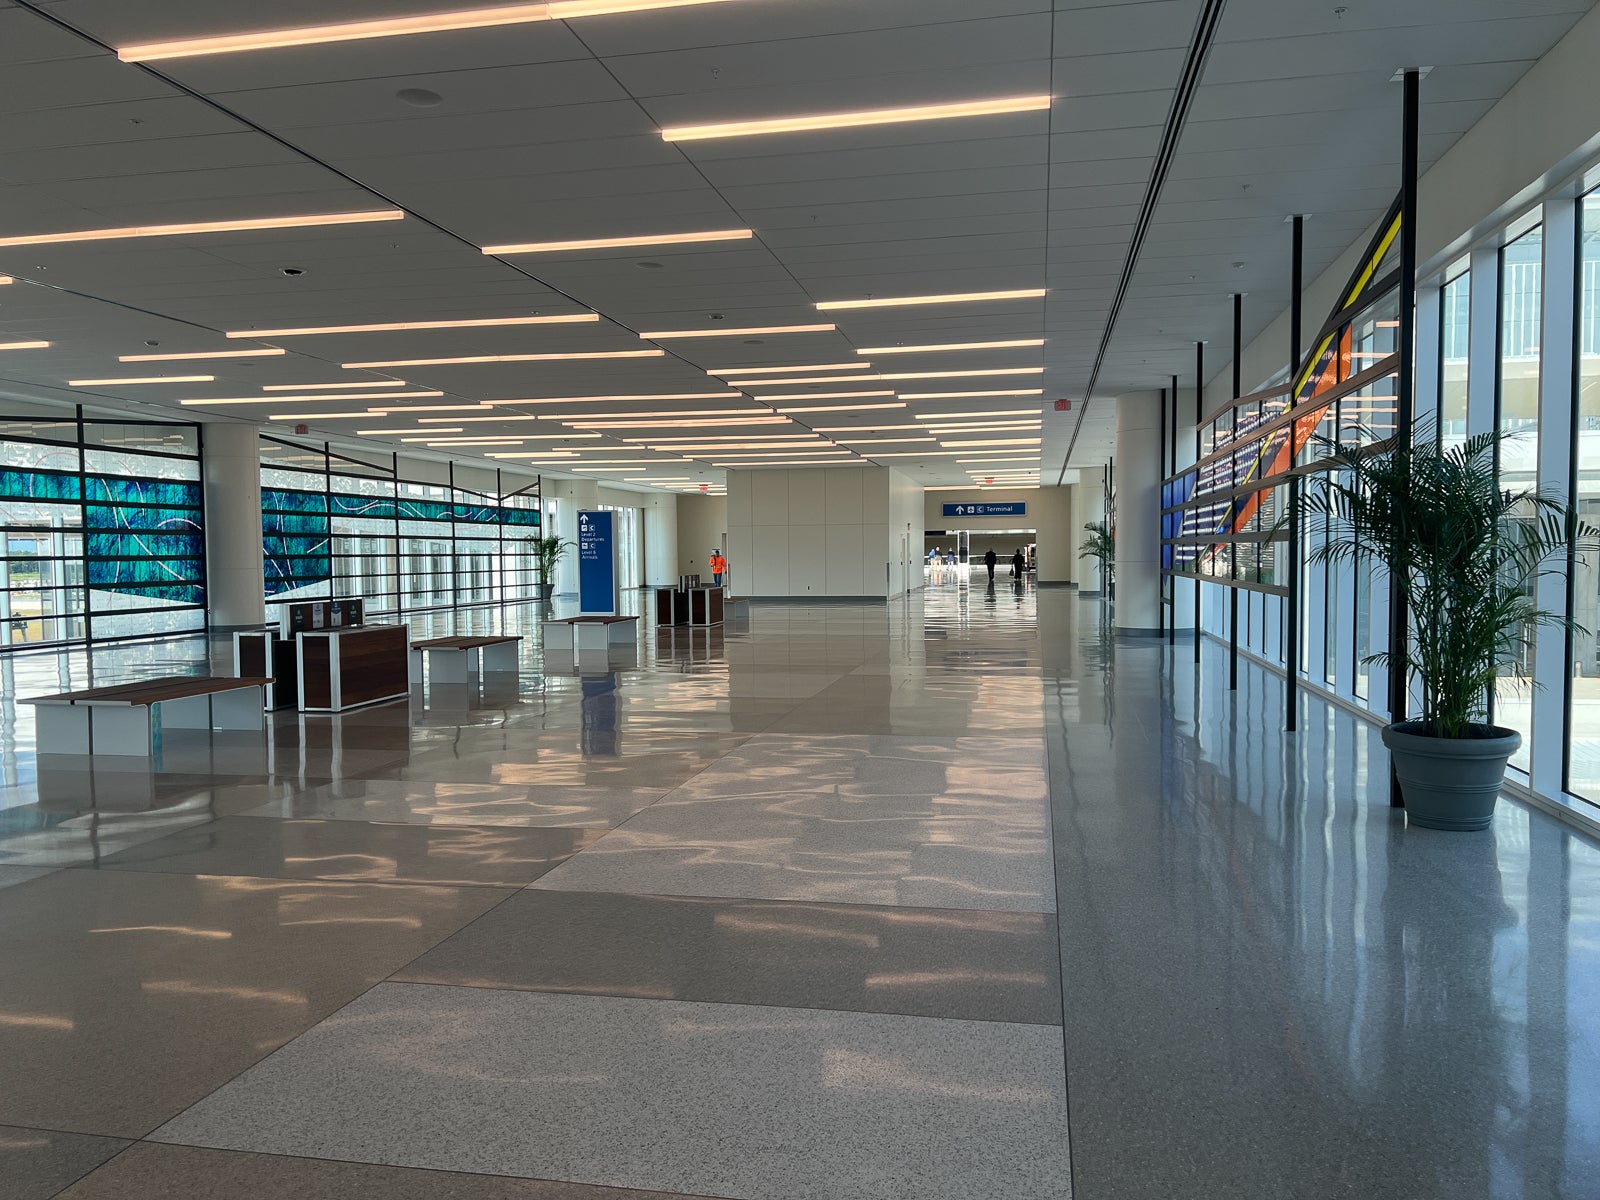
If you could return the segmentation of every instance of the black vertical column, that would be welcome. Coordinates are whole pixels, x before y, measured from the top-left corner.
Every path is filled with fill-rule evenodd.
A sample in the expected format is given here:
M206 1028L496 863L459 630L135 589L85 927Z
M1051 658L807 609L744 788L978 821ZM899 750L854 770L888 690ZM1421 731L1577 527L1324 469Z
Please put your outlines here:
M1410 450L1414 417L1416 268L1417 264L1417 191L1420 96L1420 74L1416 68L1405 70L1403 85L1401 212L1398 317L1399 376L1397 381L1396 448L1402 454ZM1409 634L1409 620L1400 577L1391 576L1389 646L1391 654L1404 661ZM1389 702L1391 721L1405 720L1409 709L1408 673L1404 667L1396 668L1392 657L1389 672ZM1391 765L1391 806L1403 808L1403 798Z
M1301 579L1301 478L1294 472L1298 464L1298 454L1295 444L1297 418L1292 416L1289 428L1289 467L1291 474L1288 490L1287 596L1285 602L1285 729L1290 732L1297 731L1302 590ZM1292 220L1289 395L1286 403L1292 415L1297 396L1295 390L1302 351L1303 216L1297 213Z
M1200 443L1200 431L1205 412L1204 389L1204 341L1197 341L1195 345L1196 355L1195 382L1196 446L1198 462ZM1197 666L1201 660L1201 607L1202 587L1198 556L1202 547L1196 546L1197 559L1194 586L1194 601L1196 629L1193 651L1193 661Z
M1170 399L1173 412L1173 439L1170 456L1166 460L1166 475L1178 475L1178 376L1171 376L1171 386L1166 393ZM1166 636L1167 645L1178 645L1178 547L1172 546L1171 553L1173 564L1169 578L1173 581L1173 620ZM1173 534L1183 534L1182 517L1178 517L1178 524Z
M1229 691L1236 691L1238 684L1239 589L1236 584L1237 541L1230 552L1230 570L1235 577L1229 589ZM1232 396L1236 402L1241 393L1242 311L1242 294L1234 293L1232 299ZM1237 506L1236 500L1232 507L1236 512ZM1233 420L1237 424L1237 410Z
M1158 444L1158 481L1164 478L1167 458L1168 426L1168 417L1167 390L1162 388L1160 398L1160 438ZM1167 579L1160 567L1158 558L1158 632L1168 632L1172 624L1168 617L1167 592ZM1158 485L1158 510L1161 506L1161 497L1163 489ZM1160 534L1159 517L1158 518L1158 547Z

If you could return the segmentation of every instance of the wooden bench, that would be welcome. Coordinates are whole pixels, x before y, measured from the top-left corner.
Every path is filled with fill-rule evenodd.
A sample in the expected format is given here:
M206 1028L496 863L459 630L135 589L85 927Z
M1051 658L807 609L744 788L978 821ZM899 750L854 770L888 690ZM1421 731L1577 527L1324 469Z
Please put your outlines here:
M262 731L265 726L264 691L274 680L263 677L207 677L176 676L30 698L23 701L36 706L36 746L38 754L111 755L149 758L159 749L163 728Z
M612 645L636 645L638 617L634 616L602 616L597 615L545 620L543 624L545 651L571 654L589 651L607 652Z
M411 643L411 681L422 682L424 665L435 683L465 684L475 679L481 674L517 673L519 665L519 647L522 637L511 635L478 635L437 637Z

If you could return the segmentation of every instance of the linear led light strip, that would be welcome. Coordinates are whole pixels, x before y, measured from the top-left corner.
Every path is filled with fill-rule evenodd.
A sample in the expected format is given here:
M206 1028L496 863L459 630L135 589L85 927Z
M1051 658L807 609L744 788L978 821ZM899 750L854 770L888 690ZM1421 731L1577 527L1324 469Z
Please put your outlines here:
M400 220L406 215L398 208L367 211L306 215L240 220L107 228L56 233L0 237L0 246L17 246L203 234L225 232L324 226Z
M122 355L118 357L118 362L144 362L244 358L275 356L284 356L288 351L279 348L244 350L155 354Z
M1014 389L1016 390L968 391L920 393L900 393L902 400L927 400L1027 396L1043 395L1043 389Z
M703 393L596 395L521 399L503 399L486 401L490 406L538 405L579 403L594 403L722 399L741 398L741 393L735 389Z
M976 369L948 371L887 373L879 372L855 376L839 376L805 377L782 380L758 380L746 379L729 381L729 387L754 387L783 385L792 386L805 383L875 382L914 379L932 379L977 377L986 376L1043 374L1044 367L1014 367L1012 368Z
M14 277L7 275L0 275L0 286L10 285L15 283Z
M1037 347L1045 345L1045 338L954 343L862 348L856 350L857 355L882 354L895 354L986 349Z
M1041 298L1047 293L1045 288L1032 288L982 292L974 292L897 297L867 298L816 303L815 307L823 311L978 302Z
M680 409L620 414L613 412L547 414L531 418L499 418L503 420L520 419L531 419L570 425L583 423L602 422L620 423L616 427L627 427L636 420L646 420L655 418L722 417L747 416L772 417L772 409L762 408ZM625 415L628 421L621 421Z
M515 445L524 444L525 439L514 437L499 438L483 437L438 437L432 432L419 436L403 437L399 439L403 443L421 443L429 445Z
M314 394L325 390L344 389L406 387L406 381L398 380L376 380L309 384L285 384L263 385L262 390L266 392L294 392L298 394Z
M430 435L461 433L465 431L459 427L443 427L425 430L407 426L395 426L397 427L357 430L357 434L363 436L392 436L397 433L414 432L424 432Z
M471 356L341 363L342 369L368 369L413 366L520 362L618 359L665 356L665 351L658 349L646 350L550 353L480 356Z
M5 343L0 343L0 350L15 350L48 348L52 345L49 341L37 340L30 340Z
M713 376L751 375L764 374L789 374L810 371L857 371L871 366L870 362L849 362L848 363L735 368L737 369L707 369L706 374ZM773 382L780 384L793 381L778 380Z
M679 330L641 332L638 336L646 340L660 340L736 336L759 334L763 335L830 332L836 330L836 325L829 323L824 324L754 327L734 327L714 329Z
M506 255L611 248L702 243L752 239L755 233L750 229L730 229L687 233L664 234L494 245L481 248L484 255Z
M1012 409L986 412L977 411L933 414L927 413L913 414L918 421L940 421L966 419L997 419L1011 417L1021 417L1034 418L1039 416L1038 409Z
M471 9L409 16L130 45L117 49L118 58L125 62L143 62L192 56L220 54L522 24L722 2L718 0L545 0L537 3Z
M765 402L774 402L819 399L874 398L896 395L892 389L879 390L791 393L787 394L762 395L758 398Z
M571 422L575 427L616 431L621 430L678 427L743 426L774 424L790 424L789 419L778 415L717 419L651 420L600 423L591 421Z
M538 316L359 324L351 325L227 331L224 336L231 339L262 339L270 337L304 336L369 332L398 332L422 330L588 323L599 322L599 314L588 312Z
M185 383L215 382L215 375L192 375L190 376L155 377L139 377L67 380L69 386L80 387Z
M855 412L895 409L907 407L903 400L889 403L854 405L831 405L787 406L779 407L776 411L783 414L804 413Z
M342 402L369 399L424 398L443 396L444 392L436 390L419 390L415 391L356 393L345 393L327 396L313 395L276 395L257 397L236 397L216 399L184 399L179 402L181 406L229 406L310 402Z
M662 128L661 135L665 141L672 142L836 129L1048 110L1053 98L1047 94L1006 97L951 103L902 107L671 127Z

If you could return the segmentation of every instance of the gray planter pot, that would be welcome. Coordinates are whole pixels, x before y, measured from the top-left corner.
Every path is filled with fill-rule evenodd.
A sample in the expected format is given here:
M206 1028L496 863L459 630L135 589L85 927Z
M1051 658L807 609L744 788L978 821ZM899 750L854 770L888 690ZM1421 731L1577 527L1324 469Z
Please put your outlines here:
M1496 726L1485 727L1491 736L1455 739L1423 735L1421 722L1400 722L1385 727L1382 732L1383 743L1389 749L1402 791L1408 822L1425 828L1455 831L1483 830L1490 824L1509 758L1521 747L1522 739L1516 731Z
M554 583L540 583L538 587L540 601L548 602L552 599L554 588Z

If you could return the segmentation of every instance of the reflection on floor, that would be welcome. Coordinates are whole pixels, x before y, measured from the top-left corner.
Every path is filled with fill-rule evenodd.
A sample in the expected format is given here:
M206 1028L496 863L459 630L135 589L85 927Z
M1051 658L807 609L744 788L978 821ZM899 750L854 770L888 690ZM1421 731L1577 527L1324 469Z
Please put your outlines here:
M743 625L646 635L635 657L583 672L544 661L530 638L516 690L448 688L336 718L278 714L266 742L169 744L156 774L36 769L23 695L56 687L59 660L14 660L0 705L0 1195L22 1199L199 1196L660 1200L664 1197L809 1198L1547 1197L1588 1195L1600 1164L1600 1076L1591 1014L1600 999L1600 851L1546 818L1509 803L1484 836L1410 831L1367 786L1385 767L1374 733L1318 703L1298 740L1280 734L1277 685L1248 668L1234 697L1218 686L1220 655L1108 639L1101 605L1066 591L988 593L950 580L890 606L758 606ZM96 677L204 666L203 643L168 643L96 658ZM474 629L532 628L534 610L475 614Z

